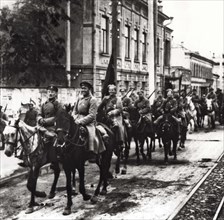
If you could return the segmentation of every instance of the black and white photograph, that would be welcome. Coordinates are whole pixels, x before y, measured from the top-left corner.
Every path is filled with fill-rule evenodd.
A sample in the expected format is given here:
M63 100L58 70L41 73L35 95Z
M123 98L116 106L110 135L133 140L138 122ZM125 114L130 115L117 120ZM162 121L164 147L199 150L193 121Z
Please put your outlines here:
M5 220L162 220L224 220L224 0L0 0L0 219Z

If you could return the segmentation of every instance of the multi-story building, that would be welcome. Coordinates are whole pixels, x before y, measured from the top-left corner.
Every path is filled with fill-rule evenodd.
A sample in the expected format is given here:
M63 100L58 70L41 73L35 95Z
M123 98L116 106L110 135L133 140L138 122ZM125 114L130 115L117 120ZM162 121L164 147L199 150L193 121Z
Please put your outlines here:
M156 41L156 52L155 50L156 56L156 86L161 90L165 91L169 86L169 81L171 70L170 66L171 52L171 44L172 38L171 34L174 31L167 27L171 22L173 18L168 16L167 15L163 13L163 9L162 6L158 6L158 18L157 22ZM170 21L167 24L166 21Z
M208 88L213 86L213 68L216 63L213 60L200 55L198 52L194 52L190 51L187 49L182 45L174 45L172 46L171 55L171 61L173 76L176 78L180 77L188 79L189 83L182 86L181 89L185 89L185 90L189 91L192 89L196 89L199 94L200 95L205 94L208 92ZM178 68L183 68L184 70L183 72L177 71ZM187 75L190 73L190 76Z
M214 89L220 88L220 90L221 88L223 92L224 90L224 54L221 55L223 56L218 56L213 58L213 60L215 63L213 67L214 78L215 78L213 82L213 85Z
M104 82L107 69L110 60L112 49L112 40L114 36L112 32L112 26L114 21L112 17L112 1L108 0L83 0L83 14L78 24L77 21L75 26L71 24L71 85L77 87L82 79L93 81L96 98L101 96L102 86ZM117 73L116 77L118 90L122 87L128 88L133 87L137 89L142 88L148 91L149 89L149 70L148 72L149 65L148 61L150 52L148 51L154 49L149 47L149 35L150 37L148 18L148 2L145 0L139 0L135 1L129 0L118 1L117 12L117 29L116 33L117 57ZM75 14L75 9L71 8L71 19L74 12Z

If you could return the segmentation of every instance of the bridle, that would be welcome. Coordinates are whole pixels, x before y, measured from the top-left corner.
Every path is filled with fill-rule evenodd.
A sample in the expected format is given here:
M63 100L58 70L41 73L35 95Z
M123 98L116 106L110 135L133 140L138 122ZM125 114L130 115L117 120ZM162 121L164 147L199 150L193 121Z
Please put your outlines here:
M62 149L69 145L70 145L77 147L81 147L79 148L86 146L87 142L87 137L83 144L79 144L75 142L75 140L79 139L77 140L84 138L80 135L82 135L80 131L82 131L82 129L86 129L84 127L80 126L76 129L76 130L74 134L71 136L69 133L69 131L63 131L63 129L62 128L58 128L56 131L58 134L58 132L62 132L66 135L63 135L63 142L62 144L58 144L57 142L57 147Z
M15 140L14 142L5 140L4 143L8 145L11 145L13 148L13 152L16 158L20 157L17 154L18 150L23 149L24 149L24 156L28 158L30 154L31 153L28 153L26 148L25 145L27 142L28 141L38 132L36 131L31 135L24 140L22 137L24 137L23 133L19 127L18 125L9 125L9 126L14 128L16 129L16 133L15 133L16 135ZM22 143L18 146L18 142ZM19 136L19 140L18 138Z

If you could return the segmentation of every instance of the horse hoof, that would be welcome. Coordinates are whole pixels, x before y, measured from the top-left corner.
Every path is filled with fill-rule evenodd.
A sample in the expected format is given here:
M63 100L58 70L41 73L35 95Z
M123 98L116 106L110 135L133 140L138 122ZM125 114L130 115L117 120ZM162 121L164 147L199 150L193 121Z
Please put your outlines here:
M75 191L77 190L72 190L72 195L75 196L79 194Z
M181 147L178 147L178 151L181 151L182 150Z
M103 189L102 189L100 193L100 195L106 195L107 194L107 190Z
M93 195L95 196L92 196L91 201L92 204L96 204L98 201L97 196Z
M91 198L91 196L87 194L83 195L83 200L86 201L90 200Z
M174 154L171 152L169 152L169 156L172 156Z
M48 196L45 194L47 193L43 192L36 191L35 194L36 197L44 198Z
M63 215L70 215L71 213L71 208L66 207L63 212Z
M128 172L127 171L126 169L122 169L121 174L124 175Z
M54 198L56 194L54 193L50 193L48 196L49 200L50 199Z
M33 212L34 212L34 208L32 207L28 207L25 212L25 214L29 214Z

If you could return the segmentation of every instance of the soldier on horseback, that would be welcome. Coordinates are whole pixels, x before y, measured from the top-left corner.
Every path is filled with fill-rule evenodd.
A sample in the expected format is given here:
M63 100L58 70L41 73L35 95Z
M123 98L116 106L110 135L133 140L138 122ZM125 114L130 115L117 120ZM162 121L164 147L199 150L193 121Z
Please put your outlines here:
M197 91L198 90L194 89L192 91L192 97L191 95L192 99L193 104L194 103L196 110L198 114L201 114L200 103L200 99L197 93Z
M153 115L155 118L156 119L164 113L163 109L163 105L165 100L162 95L162 93L159 89L157 92L157 97L154 101L152 107L152 111Z
M151 109L149 100L144 96L144 90L140 90L138 93L138 98L135 102L134 105L137 109L138 110L141 117L140 118L138 124L140 124L142 120L145 122L147 123L145 124L150 124L151 126L152 122Z
M84 81L80 83L81 91L82 96L78 99L74 108L72 115L75 121L75 123L83 126L87 128L88 134L88 148L87 150L89 154L90 159L88 160L91 162L95 162L95 159L96 155L101 153L106 150L104 144L99 137L96 132L96 125L97 103L97 99L93 96L92 91L93 87L92 86L89 82L85 81Z
M116 86L112 84L111 83L108 87L109 96L105 96L100 104L98 108L98 112L100 112L105 115L104 122L106 125L110 127L115 134L116 142L119 146L123 146L124 142L124 129L122 113L123 109L123 106L121 98L117 97L116 92Z
M41 108L38 113L37 118L37 123L41 126L39 130L43 132L45 147L49 149L49 155L48 153L49 161L53 162L57 162L57 157L56 152L53 145L54 145L54 133L56 128L55 125L56 115L58 111L63 106L59 102L57 98L58 92L58 88L54 85L49 85L47 88L47 98L48 98L46 102L42 104Z
M180 120L176 117L178 105L177 101L173 96L173 91L172 89L168 89L167 92L167 97L163 104L163 107L162 107L165 114L169 114L170 115L171 123L172 123L177 126L178 133L180 134ZM165 115L160 115L154 122L154 124L156 125L157 129L159 125L163 122L164 116Z

